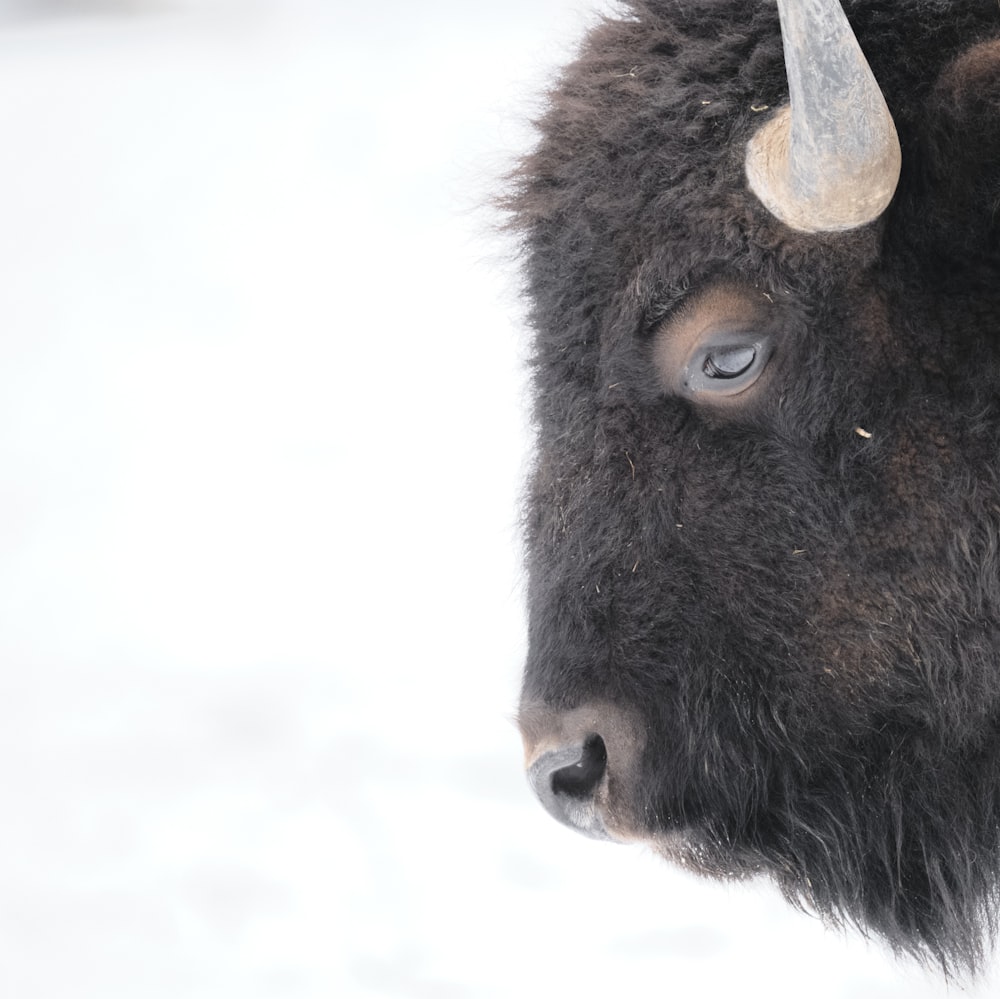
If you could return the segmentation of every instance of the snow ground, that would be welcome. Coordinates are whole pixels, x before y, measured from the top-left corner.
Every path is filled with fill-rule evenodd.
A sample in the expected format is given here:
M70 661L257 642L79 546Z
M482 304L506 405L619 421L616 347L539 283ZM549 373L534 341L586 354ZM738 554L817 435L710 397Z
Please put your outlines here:
M941 982L790 910L765 886L729 887L697 882L640 851L585 842L550 822L525 790L512 714L524 641L514 514L525 449L517 305L477 205L512 150L523 147L531 97L587 21L585 0L507 0L506 4L225 0L24 0L0 4L0 526L0 786L6 807L0 831L0 995L14 997L270 997L755 996L870 999L944 996Z

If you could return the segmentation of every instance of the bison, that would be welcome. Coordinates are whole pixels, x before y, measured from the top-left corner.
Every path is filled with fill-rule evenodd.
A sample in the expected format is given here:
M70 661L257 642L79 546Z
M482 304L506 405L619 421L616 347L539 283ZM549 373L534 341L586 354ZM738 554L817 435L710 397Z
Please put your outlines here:
M594 838L644 842L689 870L724 878L768 875L796 905L885 939L897 950L961 975L982 967L996 936L1000 896L1000 4L993 0L711 0L625 0L618 15L600 20L553 86L537 122L538 140L512 173L503 200L519 242L532 339L535 452L524 505L529 647L519 714L530 784L553 817Z

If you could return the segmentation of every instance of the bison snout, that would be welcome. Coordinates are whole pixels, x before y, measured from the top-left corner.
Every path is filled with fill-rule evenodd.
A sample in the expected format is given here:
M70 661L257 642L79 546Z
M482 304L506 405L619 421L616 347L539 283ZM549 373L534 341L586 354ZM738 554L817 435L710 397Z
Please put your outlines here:
M598 801L598 791L607 774L607 753L604 741L599 735L591 734L582 745L545 752L528 767L528 780L543 806L554 818L584 834L599 839L610 839Z
M519 722L526 749L526 766L529 783L546 811L560 822L592 838L616 840L633 839L637 832L632 809L640 751L644 742L638 720L630 713L610 704L588 705L568 711L557 711L536 703L524 703L521 708Z

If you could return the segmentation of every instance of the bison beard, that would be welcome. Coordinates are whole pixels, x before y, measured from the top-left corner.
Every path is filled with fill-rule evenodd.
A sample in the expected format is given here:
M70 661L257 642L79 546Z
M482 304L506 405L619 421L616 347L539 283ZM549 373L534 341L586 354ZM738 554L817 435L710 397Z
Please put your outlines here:
M523 243L525 289L531 304L537 452L525 508L530 639L520 717L532 782L555 817L593 836L645 841L690 868L722 877L769 874L790 898L836 923L849 922L951 972L979 968L995 937L1000 873L1000 13L996 0L859 0L843 5L892 115L902 152L901 174L888 209L859 223L789 221L747 182L747 145L789 102L778 10L765 0L630 0L621 17L597 25L550 95L536 146L514 174L505 204Z

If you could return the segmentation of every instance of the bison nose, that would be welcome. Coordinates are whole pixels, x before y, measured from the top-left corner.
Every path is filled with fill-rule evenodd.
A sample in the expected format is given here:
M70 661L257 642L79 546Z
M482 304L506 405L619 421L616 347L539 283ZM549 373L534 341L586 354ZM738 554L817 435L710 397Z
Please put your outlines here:
M525 746L525 764L530 785L548 813L560 822L592 838L627 842L643 836L637 803L640 798L640 765L645 743L643 719L635 710L603 701L594 701L566 710L523 696L517 720Z
M528 780L543 806L558 821L592 838L610 839L597 799L597 792L606 775L608 760L606 744L599 734L589 734L581 744L546 751L531 763L527 770Z

